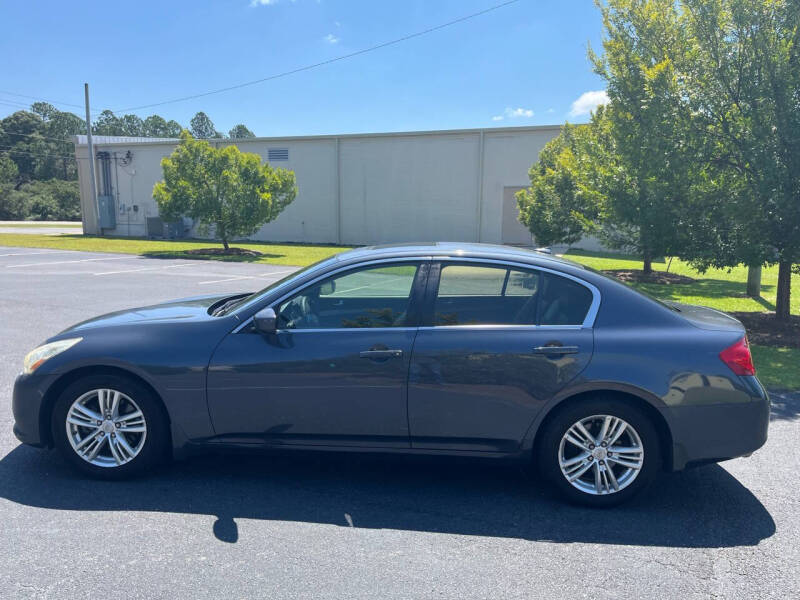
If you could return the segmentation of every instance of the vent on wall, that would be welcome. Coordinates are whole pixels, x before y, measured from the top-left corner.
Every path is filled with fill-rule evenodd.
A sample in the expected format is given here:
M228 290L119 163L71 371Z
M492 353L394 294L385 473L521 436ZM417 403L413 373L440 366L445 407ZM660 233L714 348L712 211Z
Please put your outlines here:
M289 152L288 148L268 148L268 161L287 161L289 158Z

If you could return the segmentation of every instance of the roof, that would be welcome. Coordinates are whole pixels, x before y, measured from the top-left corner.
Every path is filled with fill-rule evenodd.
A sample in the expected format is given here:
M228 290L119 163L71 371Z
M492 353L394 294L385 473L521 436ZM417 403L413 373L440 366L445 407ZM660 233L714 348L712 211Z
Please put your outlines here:
M118 136L92 135L93 144L100 145L125 144L125 145L134 144L163 143L169 143L173 144L177 143L181 140L177 138L156 138L148 137ZM73 136L75 145L87 145L87 135L80 134Z
M335 258L341 261L357 260L364 257L413 256L470 256L486 258L496 258L510 260L516 259L528 262L532 261L565 265L572 267L583 268L583 266L572 261L527 248L493 244L461 242L420 242L414 243L391 244L361 247L338 254Z
M503 127L416 131L334 134L270 137L258 137L237 139L223 138L217 138L206 140L215 144L232 144L258 142L275 142L329 140L356 138L394 137L441 135L489 134L550 132L559 131L563 125L539 125L535 126ZM100 145L169 144L173 145L181 141L176 138L130 137L123 136L93 136L93 144ZM86 135L73 136L75 144L79 146L87 144Z

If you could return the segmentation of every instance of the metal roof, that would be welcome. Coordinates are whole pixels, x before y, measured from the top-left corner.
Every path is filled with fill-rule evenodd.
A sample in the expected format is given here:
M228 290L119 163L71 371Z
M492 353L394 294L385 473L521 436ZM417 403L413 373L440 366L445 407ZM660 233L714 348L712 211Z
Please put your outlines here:
M255 142L279 142L348 139L386 137L397 137L441 135L487 134L520 133L531 133L539 131L559 131L563 125L538 125L537 126L497 127L461 129L362 133L332 134L297 136L261 137L235 139L225 138L214 138L206 140L214 144L239 144ZM174 138L159 138L112 136L93 136L93 144L100 145L166 144L174 145L181 140ZM77 146L87 145L86 135L78 135L73 137Z

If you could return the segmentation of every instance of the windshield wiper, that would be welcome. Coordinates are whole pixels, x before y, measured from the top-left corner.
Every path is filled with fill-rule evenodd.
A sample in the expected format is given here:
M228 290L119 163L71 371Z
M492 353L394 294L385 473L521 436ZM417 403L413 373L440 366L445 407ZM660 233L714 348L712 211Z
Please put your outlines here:
M251 295L249 294L241 294L230 298L226 300L216 308L215 308L211 314L213 316L221 316L227 313L227 311L231 309L240 303L245 299Z

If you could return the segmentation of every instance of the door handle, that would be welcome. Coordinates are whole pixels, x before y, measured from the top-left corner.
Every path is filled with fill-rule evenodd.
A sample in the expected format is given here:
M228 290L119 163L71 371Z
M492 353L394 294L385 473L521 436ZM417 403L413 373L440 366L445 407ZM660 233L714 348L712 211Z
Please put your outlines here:
M548 345L544 346L534 347L533 352L538 354L553 355L574 354L579 352L578 346L569 346Z
M403 350L399 349L372 349L370 350L361 351L359 355L362 358L366 358L374 360L383 360L391 358L398 358L403 356Z

